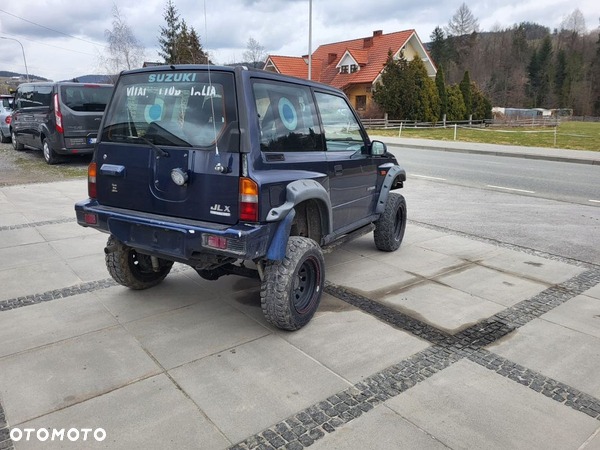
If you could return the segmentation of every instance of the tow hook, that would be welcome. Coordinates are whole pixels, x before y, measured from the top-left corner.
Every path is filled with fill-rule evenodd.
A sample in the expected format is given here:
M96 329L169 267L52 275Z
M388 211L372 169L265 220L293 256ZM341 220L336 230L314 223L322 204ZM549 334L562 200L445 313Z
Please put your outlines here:
M119 248L117 244L116 243L109 246L106 246L104 249L105 254L109 255L108 254L116 252Z
M151 260L152 266L154 272L159 272L160 270L160 264L158 258L154 256L151 256Z

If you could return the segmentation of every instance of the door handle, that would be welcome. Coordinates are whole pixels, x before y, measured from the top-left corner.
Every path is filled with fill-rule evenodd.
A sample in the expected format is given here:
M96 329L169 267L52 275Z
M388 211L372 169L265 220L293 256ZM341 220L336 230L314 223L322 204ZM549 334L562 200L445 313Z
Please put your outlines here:
M341 165L334 165L334 171L336 176L344 174L343 173L343 166Z

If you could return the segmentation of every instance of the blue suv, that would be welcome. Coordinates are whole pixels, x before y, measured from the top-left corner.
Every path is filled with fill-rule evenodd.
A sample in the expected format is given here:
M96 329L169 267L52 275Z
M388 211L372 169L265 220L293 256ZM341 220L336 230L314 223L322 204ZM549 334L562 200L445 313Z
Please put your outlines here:
M321 300L326 275L323 253L345 242L373 231L376 248L389 252L399 249L406 227L406 204L403 196L391 191L402 188L407 175L381 142L370 140L343 92L326 85L268 72L228 67L184 65L155 67L121 73L102 121L93 159L88 171L89 198L75 205L78 224L110 234L105 251L108 270L116 282L133 289L145 289L159 284L167 275L176 261L193 267L201 277L210 280L233 274L261 279L261 307L268 321L284 330L298 330L312 318Z

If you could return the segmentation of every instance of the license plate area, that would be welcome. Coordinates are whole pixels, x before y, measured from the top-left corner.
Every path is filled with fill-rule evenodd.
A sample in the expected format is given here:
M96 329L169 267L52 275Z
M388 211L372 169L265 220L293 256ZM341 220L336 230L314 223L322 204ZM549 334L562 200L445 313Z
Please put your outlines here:
M111 233L120 240L131 246L164 254L183 257L185 256L185 231L153 226L133 224L113 219L109 221L109 228Z

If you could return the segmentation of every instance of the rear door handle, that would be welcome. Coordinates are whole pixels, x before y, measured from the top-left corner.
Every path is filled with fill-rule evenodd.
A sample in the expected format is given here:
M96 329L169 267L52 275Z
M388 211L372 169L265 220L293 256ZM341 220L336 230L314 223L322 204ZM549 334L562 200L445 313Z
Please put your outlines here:
M122 178L125 177L125 167L120 165L104 164L103 164L100 169L100 173L103 175L118 177Z
M336 176L344 174L343 173L343 166L341 165L334 165L334 171Z

